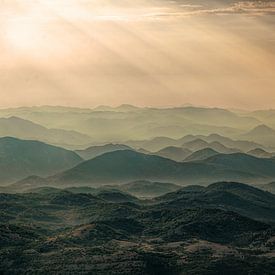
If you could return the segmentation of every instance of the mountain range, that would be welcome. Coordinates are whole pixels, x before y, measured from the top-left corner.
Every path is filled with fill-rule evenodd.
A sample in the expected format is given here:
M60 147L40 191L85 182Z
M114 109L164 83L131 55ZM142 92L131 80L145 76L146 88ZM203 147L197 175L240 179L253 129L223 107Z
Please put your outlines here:
M85 135L73 130L51 129L44 127L40 125L24 119L12 116L14 117L0 118L0 137L10 136L22 139L29 139L42 141L48 143L55 145L59 145L67 147L72 146L86 145L90 143L91 139L88 135Z
M206 187L198 186L190 186L151 200L141 200L123 192L110 190L96 194L74 193L62 190L47 192L19 194L0 194L0 270L10 274L21 272L35 273L39 270L55 273L77 273L110 274L110 270L115 274L166 274L220 274L225 270L230 274L274 274L274 214L275 196L267 192L239 183L229 182L217 182Z
M199 184L206 184L217 180L236 181L236 180L245 182L254 183L271 182L275 177L275 159L257 158L243 153L227 154L218 154L200 161L178 162L158 156L145 154L129 150L121 150L103 154L90 160L84 161L72 168L43 179L42 182L44 185L45 179L51 186L99 186L109 184L109 185L126 183L134 181L144 180L175 183L180 185ZM39 179L38 179L36 184L41 185Z

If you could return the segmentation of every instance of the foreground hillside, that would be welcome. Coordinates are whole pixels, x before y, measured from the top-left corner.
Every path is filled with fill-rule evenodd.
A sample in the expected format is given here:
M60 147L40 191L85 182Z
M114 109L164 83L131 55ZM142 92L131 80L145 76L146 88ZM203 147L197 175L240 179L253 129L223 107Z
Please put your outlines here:
M37 193L17 194L0 194L0 273L9 274L23 274L27 273L44 274L66 274L70 273L85 274L237 274L274 274L275 233L271 213L275 214L274 208L267 209L266 205L262 205L262 214L267 217L266 222L251 218L254 209L247 208L248 212L240 215L238 209L230 211L226 207L226 200L224 207L220 207L219 202L207 201L199 206L194 204L186 205L183 193L197 197L196 193L203 192L217 194L225 192L236 195L231 197L230 203L238 205L240 200L250 201L252 195L258 203L274 204L275 196L245 185L234 183L217 183L206 188L194 186L171 193L156 200L143 201L121 192L107 191L95 195L58 190Z

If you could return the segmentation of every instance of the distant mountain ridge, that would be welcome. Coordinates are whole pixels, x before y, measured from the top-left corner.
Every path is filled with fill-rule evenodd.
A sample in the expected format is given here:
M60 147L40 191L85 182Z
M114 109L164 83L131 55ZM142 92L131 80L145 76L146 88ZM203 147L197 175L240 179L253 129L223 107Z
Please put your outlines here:
M192 152L190 149L186 148L177 147L173 146L168 146L152 154L167 158L177 161L182 161L188 156L193 153Z
M83 158L83 159L88 160L106 153L111 152L122 150L132 150L132 148L126 145L120 144L104 144L106 145L98 146L93 146L86 148L88 149L80 150L76 150L75 152Z
M24 119L17 117L13 116L6 118L0 118L0 136L3 137L8 136L12 136L17 138L26 139L38 140L44 142L53 144L66 146L67 145L71 145L88 144L91 138L89 136L70 130L53 129L49 129L40 125Z
M153 139L149 140L137 141L129 141L124 143L135 148L142 148L149 151L154 152L163 149L167 147L184 147L189 150L191 149L194 151L203 149L211 146L214 150L219 148L223 151L220 153L241 151L246 152L258 148L267 149L262 145L253 141L241 140L235 140L216 134L211 134L207 136L203 135L187 135L183 137L178 139L174 139L166 137L157 137ZM189 145L193 146L193 148L188 148ZM194 146L197 144L195 148Z
M49 184L61 186L85 185L90 186L99 186L103 184L127 183L132 181L143 180L169 182L182 185L212 182L223 179L232 181L237 180L247 182L269 181L275 178L275 159L266 159L258 158L244 154L220 154L198 162L176 162L172 160L153 155L144 154L129 150L106 153L93 159L81 163L73 168L48 178Z
M219 154L220 153L216 151L211 148L206 148L196 151L186 158L185 157L184 161L201 161L211 157Z
M269 146L275 148L275 129L271 128L264 124L257 126L245 134L241 136L241 138L253 141L264 144L267 146Z

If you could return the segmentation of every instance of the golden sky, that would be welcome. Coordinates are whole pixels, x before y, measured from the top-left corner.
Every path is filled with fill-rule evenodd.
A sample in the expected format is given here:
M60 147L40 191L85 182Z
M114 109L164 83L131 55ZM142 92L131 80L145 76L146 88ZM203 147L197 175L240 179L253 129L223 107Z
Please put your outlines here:
M198 105L229 107L254 109L259 108L275 108L275 2L251 2L247 1L235 3L229 1L207 2L207 6L200 0L187 1L143 0L58 0L0 0L0 107L31 105L65 105L89 107L100 105L118 105L124 103L153 106L181 105L187 103Z

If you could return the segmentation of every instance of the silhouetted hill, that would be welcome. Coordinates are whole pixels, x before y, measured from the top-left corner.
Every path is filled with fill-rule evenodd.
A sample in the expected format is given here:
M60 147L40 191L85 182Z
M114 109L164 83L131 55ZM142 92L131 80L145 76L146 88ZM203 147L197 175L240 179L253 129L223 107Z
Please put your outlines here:
M36 141L24 140L8 137L0 138L0 182L4 183L8 183L36 174L34 175L45 177L70 168L80 163L83 160L74 152L40 142Z
M269 159L259 158L249 155L242 153L235 153L233 154L222 154L216 155L204 160L205 163L217 165L221 167L254 174L263 177L275 177L275 159Z
M183 144L182 147L187 148L190 150L195 151L196 151L206 148L208 145L208 143L202 139L197 139L190 141Z
M220 153L216 151L211 148L206 148L197 151L193 153L184 160L185 161L198 161L203 160L216 155Z
M186 148L183 148L171 146L160 150L160 151L154 153L154 155L156 155L167 158L177 161L182 161L188 156L192 153L192 151Z
M98 156L108 152L111 152L121 150L129 150L133 149L128 146L121 144L105 144L107 145L97 146L92 146L84 150L77 150L76 153L86 160L91 159Z
M250 131L243 135L242 138L244 138L248 140L250 140L266 145L266 146L275 147L275 139L274 141L275 134L275 130L263 124L264 125L260 125L254 128Z
M156 137L150 140L134 141L129 141L125 143L129 146L137 149L141 148L148 151L153 152L158 151L166 147L173 146L174 146L177 144L176 140L168 137Z
M239 150L234 148L228 148L218 141L208 142L202 139L196 139L189 142L183 144L182 147L187 148L188 148L193 151L198 151L206 148L210 148L220 153L232 153L239 152Z
M8 118L0 118L0 137L11 136L23 139L28 139L37 140L57 145L75 145L88 144L91 139L89 136L70 130L53 129L49 129L45 127L27 120L17 117L12 116Z
M251 150L246 153L248 154L256 157L265 158L270 158L275 156L275 153L271 153L266 151L265 150L260 148L256 148L256 149Z
M205 141L210 142L218 142L229 148L235 148L245 152L257 148L261 148L264 146L257 143L245 140L234 140L224 136L222 136L218 134L211 134L208 136L200 137L203 138Z
M244 172L238 168L235 170L231 167L222 167L220 164L214 165L214 161L209 160L209 165L207 162L195 163L189 162L181 163L168 159L157 156L144 154L127 150L123 150L104 154L91 160L86 161L75 167L62 173L56 175L48 179L52 184L71 185L86 185L108 183L108 184L117 183L125 183L138 180L165 181L183 184L192 182L193 183L204 181L204 182L216 180L221 178L225 180L244 179L250 179L254 178L253 173L248 172Z

